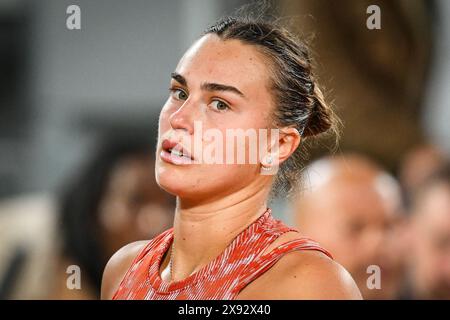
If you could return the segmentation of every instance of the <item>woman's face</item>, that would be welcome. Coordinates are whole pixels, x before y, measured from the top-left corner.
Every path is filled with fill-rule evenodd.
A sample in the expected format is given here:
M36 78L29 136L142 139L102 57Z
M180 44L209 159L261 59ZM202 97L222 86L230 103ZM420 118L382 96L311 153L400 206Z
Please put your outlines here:
M268 183L271 178L260 174L260 160L264 152L259 147L261 129L268 129L270 125L270 117L273 107L272 96L269 89L269 73L266 60L253 46L245 44L237 40L222 40L210 33L198 40L184 55L172 75L169 96L160 113L156 168L156 178L159 185L168 192L186 199L203 199L220 198L243 188L251 183L261 186ZM231 129L239 129L250 134L245 139L243 150L235 137L240 131ZM171 153L171 149L178 149L180 145L184 148L182 158L178 152ZM256 137L256 162L254 148L249 141ZM237 155L244 150L245 162ZM173 146L179 142L178 148Z

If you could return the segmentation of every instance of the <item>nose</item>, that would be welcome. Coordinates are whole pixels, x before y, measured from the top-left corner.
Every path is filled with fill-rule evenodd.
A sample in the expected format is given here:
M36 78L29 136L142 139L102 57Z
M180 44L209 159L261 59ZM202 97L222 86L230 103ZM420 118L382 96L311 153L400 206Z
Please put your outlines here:
M180 129L186 131L190 134L193 134L193 128L194 130L193 122L194 112L193 108L194 106L190 96L182 105L169 116L169 123L173 129Z

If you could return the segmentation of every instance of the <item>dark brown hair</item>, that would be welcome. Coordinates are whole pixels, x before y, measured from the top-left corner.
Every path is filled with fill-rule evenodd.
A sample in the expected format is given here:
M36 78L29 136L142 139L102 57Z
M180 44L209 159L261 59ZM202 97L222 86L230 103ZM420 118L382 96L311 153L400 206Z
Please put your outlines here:
M301 145L305 144L303 139L320 135L326 132L338 133L337 126L338 120L331 108L326 104L322 93L312 72L312 63L308 48L304 42L295 37L293 33L276 21L261 17L255 18L248 16L223 18L207 29L204 34L215 34L223 40L234 39L254 46L268 58L272 76L271 88L274 94L275 108L273 118L275 125L282 127L295 127L303 137ZM278 196L291 194L298 186L304 159L304 149L299 147L281 166L272 189L272 195Z

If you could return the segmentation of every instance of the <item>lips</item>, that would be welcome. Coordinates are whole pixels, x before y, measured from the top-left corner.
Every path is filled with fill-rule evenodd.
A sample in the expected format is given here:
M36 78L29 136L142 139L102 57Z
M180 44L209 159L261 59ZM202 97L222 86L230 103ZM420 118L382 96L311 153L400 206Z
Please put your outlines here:
M186 164L191 164L194 160L194 159L188 150L185 149L180 143L166 139L161 143L162 150L160 155L163 160L170 163L179 165Z

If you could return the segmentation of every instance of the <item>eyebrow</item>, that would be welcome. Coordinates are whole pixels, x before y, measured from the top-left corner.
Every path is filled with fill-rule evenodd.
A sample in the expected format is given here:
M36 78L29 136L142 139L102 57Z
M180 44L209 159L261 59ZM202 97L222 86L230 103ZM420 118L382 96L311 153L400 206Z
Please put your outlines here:
M245 98L245 95L239 90L235 87L227 85L215 83L203 83L201 84L201 88L202 90L211 91L225 91L232 92L244 98ZM183 86L187 86L187 80L180 74L172 71L171 75L172 79L173 79L178 82Z
M171 74L171 78L175 80L181 84L181 85L186 86L187 86L187 82L185 78L182 75L175 72L172 72Z

